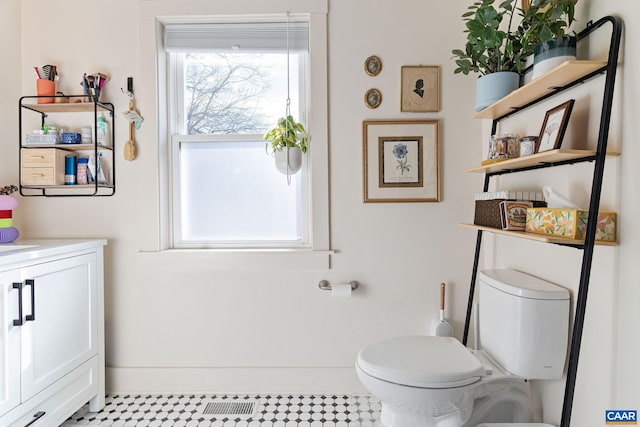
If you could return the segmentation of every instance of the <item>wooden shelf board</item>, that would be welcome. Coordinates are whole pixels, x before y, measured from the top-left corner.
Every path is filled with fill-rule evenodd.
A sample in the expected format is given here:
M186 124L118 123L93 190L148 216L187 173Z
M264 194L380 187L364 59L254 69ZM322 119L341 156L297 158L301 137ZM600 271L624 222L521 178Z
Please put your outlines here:
M464 170L467 172L490 173L511 170L558 162L574 160L595 156L597 152L589 150L564 149L560 148L522 157L500 161ZM607 156L616 156L620 153L612 152L607 152Z
M563 87L581 78L599 70L605 69L607 65L607 61L595 61L572 60L566 61L539 77L526 84L498 101L473 115L473 119L493 119L504 115L527 104L532 101L541 97L555 90L554 88Z
M78 190L89 189L95 189L95 184L81 184L83 185L78 184L70 185L61 184L59 185L22 185L23 188L35 190L50 189ZM113 185L109 184L110 185L104 184L98 184L98 189L103 188L113 188Z
M576 239L570 239L524 232L503 230L491 227L482 226L473 224L459 224L459 226L493 233L503 235L547 243L563 244L568 245L584 245L584 240ZM612 246L616 246L617 242L600 241L596 241L595 245Z
M22 108L27 108L42 113L65 112L94 112L94 103L75 103L61 103L39 104L22 104ZM98 111L112 111L99 103L96 106Z
M71 151L83 151L94 150L94 144L88 144L83 144L23 144L21 148L28 149L33 149L54 148ZM112 147L108 147L101 144L97 145L98 150L112 150Z

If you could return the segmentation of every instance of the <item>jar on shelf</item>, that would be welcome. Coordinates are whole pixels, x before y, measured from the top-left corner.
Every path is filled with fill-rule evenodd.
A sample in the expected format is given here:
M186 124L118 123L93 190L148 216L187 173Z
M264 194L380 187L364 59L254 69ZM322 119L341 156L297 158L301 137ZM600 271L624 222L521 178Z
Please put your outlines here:
M488 159L493 160L515 158L520 156L520 147L518 135L509 133L510 134L501 134L493 135L490 141Z
M537 140L539 138L536 136L526 136L520 139L520 156L526 156L534 154Z

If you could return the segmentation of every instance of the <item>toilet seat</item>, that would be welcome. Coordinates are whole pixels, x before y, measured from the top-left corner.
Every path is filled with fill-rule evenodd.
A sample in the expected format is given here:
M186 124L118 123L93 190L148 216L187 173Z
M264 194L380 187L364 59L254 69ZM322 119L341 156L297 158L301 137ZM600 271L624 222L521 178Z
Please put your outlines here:
M406 336L391 339L366 347L358 353L357 364L363 372L378 379L398 384L416 387L438 389L460 387L477 382L484 376L485 371L480 361L455 338L445 337L417 336Z

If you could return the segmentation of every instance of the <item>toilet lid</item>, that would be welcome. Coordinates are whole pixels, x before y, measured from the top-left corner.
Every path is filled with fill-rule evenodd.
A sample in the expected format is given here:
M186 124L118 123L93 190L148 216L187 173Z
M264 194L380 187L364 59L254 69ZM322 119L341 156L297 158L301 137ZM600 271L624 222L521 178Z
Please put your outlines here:
M404 336L395 338L365 347L359 352L357 361L358 365L366 374L382 380L404 385L427 388L448 388L464 386L478 381L484 374L484 370L479 360L456 339L447 337L415 336Z

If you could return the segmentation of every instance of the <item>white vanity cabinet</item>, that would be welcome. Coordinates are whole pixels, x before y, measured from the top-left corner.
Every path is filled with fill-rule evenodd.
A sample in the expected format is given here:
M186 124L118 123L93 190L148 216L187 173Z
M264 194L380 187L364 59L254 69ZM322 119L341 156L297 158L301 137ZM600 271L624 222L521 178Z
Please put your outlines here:
M0 247L0 389L0 425L13 427L36 426L57 426L88 401L93 412L104 407L104 365L103 248L105 240L89 241L55 241L21 242L13 251L7 246Z

